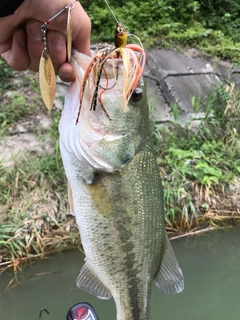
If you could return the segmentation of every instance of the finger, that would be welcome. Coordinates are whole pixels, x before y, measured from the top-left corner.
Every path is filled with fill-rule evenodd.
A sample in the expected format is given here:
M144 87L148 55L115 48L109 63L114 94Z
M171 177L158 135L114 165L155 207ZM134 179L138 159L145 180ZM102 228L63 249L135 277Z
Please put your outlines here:
M11 39L4 42L0 43L0 54L1 54L7 51L11 50L12 46L12 37Z
M13 15L4 17L1 17L1 27L2 29L0 33L0 42L2 43L7 41L10 39L12 39L14 33L21 21L19 18L21 18L14 15L16 14Z
M71 82L75 80L75 75L74 70L71 64L67 63L65 63L61 65L58 71L58 74L62 81L69 82Z
M8 41L5 48L10 48L4 52L1 53L2 57L6 60L10 67L18 71L22 71L27 69L29 64L29 58L27 50L27 47L26 34L24 30L16 30L13 35L11 47L8 46L10 46L10 42Z
M47 31L47 36L48 50L52 61L56 72L57 74L59 68L66 60L66 40L65 35L61 33L56 31Z
M71 11L72 23L72 33L73 47L78 51L82 53L90 55L90 38L91 26L91 22L88 16L78 1L74 3L74 7ZM65 11L65 14L61 14L55 19L50 22L47 26L47 30L57 30L67 36L67 14Z
M35 20L31 20L31 21L27 23L26 27L27 37L27 46L30 60L29 63L29 68L34 71L37 72L39 68L39 63L42 51L43 51L42 35L41 28L42 23Z

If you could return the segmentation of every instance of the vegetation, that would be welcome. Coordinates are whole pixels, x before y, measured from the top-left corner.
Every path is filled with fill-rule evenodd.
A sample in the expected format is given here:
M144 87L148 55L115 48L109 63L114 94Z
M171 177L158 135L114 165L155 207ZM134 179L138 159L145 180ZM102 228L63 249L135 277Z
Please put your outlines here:
M37 83L35 77L31 73L18 83L18 73L13 74L4 62L0 59L2 68L1 81L0 139L3 145L6 138L14 139L18 136L17 125L23 123L28 126L27 133L36 137L37 148L17 153L10 159L0 157L0 270L11 266L18 267L20 262L42 256L46 253L59 250L79 244L79 235L71 217L65 217L68 210L65 176L59 150L57 127L60 115L60 111L55 111L50 116L52 124L48 127L43 127L40 122L42 116L49 116L41 100ZM71 234L65 230L76 230L75 234ZM10 81L15 80L16 84Z
M234 61L239 61L240 55L240 33L238 32L240 25L240 3L233 0L200 0L196 1L188 0L181 0L177 1L169 0L130 1L120 0L109 0L109 3L117 18L128 27L129 32L137 35L144 43L145 47L156 45L161 47L170 48L176 47L180 48L187 47L196 47L214 56L224 59L231 59ZM113 42L115 21L108 9L104 1L100 0L89 1L83 0L81 3L88 13L92 21L92 40L96 42L103 41L109 41Z
M26 120L28 124L28 131L36 136L40 149L17 154L10 163L5 159L0 160L0 271L10 266L18 267L20 262L42 256L50 252L79 245L79 235L74 223L74 219L67 215L68 209L65 177L59 151L57 126L60 114L57 110L50 114L51 124L48 128L41 126L39 115L47 115L47 110L43 107L35 77L30 73L20 80L23 75L10 70L0 58L0 139L4 142L7 136L13 137L17 132L17 125ZM239 90L230 82L212 91L206 100L202 102L193 97L192 104L196 113L204 107L205 115L196 129L192 130L193 118L183 128L178 121L178 109L176 105L172 106L174 121L167 127L159 127L153 122L153 133L160 171L163 178L165 194L166 220L169 230L178 231L194 230L199 224L208 226L234 223L239 219L240 181L240 121ZM117 2L112 0L108 1L119 20L126 24L130 32L139 36L146 47L154 45L167 48L197 47L214 56L239 61L239 53L240 33L236 31L240 22L240 4L232 0L209 0L189 1L155 0L134 2L121 0ZM106 6L102 0L90 1L83 0L81 3L92 19L92 41L113 41L113 33L115 22Z
M179 230L188 230L193 228L203 221L208 225L221 225L221 221L225 225L229 223L234 224L240 217L239 213L240 194L238 190L240 186L240 97L240 91L235 89L233 83L217 87L211 92L206 100L201 103L194 98L192 100L194 111L198 112L200 107L204 108L205 116L201 120L199 125L193 130L194 115L184 127L178 123L177 105L172 108L176 118L169 127L155 128L154 132L157 155L165 191L166 221L170 227Z

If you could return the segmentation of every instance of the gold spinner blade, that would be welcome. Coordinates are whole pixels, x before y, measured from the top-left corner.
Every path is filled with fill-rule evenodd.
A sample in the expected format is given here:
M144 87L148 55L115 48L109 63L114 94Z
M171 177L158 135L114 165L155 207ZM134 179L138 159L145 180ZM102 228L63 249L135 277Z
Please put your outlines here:
M71 12L72 8L70 6L68 9L67 26L67 59L70 64L71 57L72 45L72 23Z
M49 54L44 51L43 52L41 56L39 67L39 84L40 90L44 103L49 111L51 110L54 102L56 91L56 77L53 65L50 57Z

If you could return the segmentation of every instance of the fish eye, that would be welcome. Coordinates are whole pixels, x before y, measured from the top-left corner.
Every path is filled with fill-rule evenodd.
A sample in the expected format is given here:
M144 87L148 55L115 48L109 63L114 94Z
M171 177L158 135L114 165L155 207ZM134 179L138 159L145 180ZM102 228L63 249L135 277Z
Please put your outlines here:
M137 88L132 92L131 96L130 101L135 103L138 102L142 99L142 90L141 88Z
M119 33L123 33L124 31L123 27L117 27L117 32Z

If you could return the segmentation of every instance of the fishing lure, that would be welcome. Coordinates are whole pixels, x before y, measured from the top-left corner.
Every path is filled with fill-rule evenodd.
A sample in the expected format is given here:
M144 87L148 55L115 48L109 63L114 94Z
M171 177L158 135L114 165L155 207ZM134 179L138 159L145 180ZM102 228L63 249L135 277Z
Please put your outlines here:
M117 22L116 28L115 31L115 47L118 48L122 48L126 47L127 43L127 33L126 29L121 22Z
M95 88L91 104L90 110L95 110L96 108L98 94L99 86L102 74L104 67L104 63L105 63L107 59L114 57L115 52L117 56L117 58L121 57L121 52L120 48L124 48L126 46L127 42L127 34L126 29L123 25L122 23L118 22L117 23L115 31L115 48L106 50L100 57L99 64L97 71L97 75L96 77L97 79ZM103 91L102 92L99 100L102 107L105 111L101 98ZM111 88L107 88L107 87L103 89L104 91L109 89Z
M40 59L39 70L39 82L40 90L42 97L43 100L48 110L51 110L54 101L56 90L56 77L55 72L52 61L48 52L47 46L46 31L46 26L44 23L41 27L42 34L43 38L42 40L43 44L43 51Z
M115 47L118 48L122 48L126 46L127 42L127 36L126 27L124 27L122 23L117 19L114 13L108 3L107 0L104 0L108 8L116 22L115 37Z
M106 61L112 59L113 63L113 70L117 69L114 65L114 59L121 58L123 62L124 70L123 98L123 110L127 111L127 104L142 74L145 63L146 57L142 44L139 38L134 35L128 33L126 27L117 19L106 0L105 1L116 22L114 47L107 45L99 50L97 49L85 72L85 73L80 90L80 100L78 112L75 124L78 124L86 84L92 71L95 70L94 78L95 86L90 106L90 110L95 110L98 100L108 118L111 119L103 103L102 97L105 91L111 89L114 85L108 88L108 82L107 73L105 72L104 65ZM137 38L140 46L133 44L127 44L128 36ZM106 83L104 88L100 83L103 71L105 73ZM117 83L118 75L116 71L115 81L116 79L115 85ZM103 89L102 90L99 95L99 88Z
M74 3L76 0L69 5L70 6L64 7L68 9L67 26L67 54L68 62L70 63L71 58L72 44L72 23L71 12L74 7Z
M116 21L115 36L115 47L110 46L105 49L102 54L95 54L87 69L85 73L80 91L80 101L79 108L75 124L77 125L79 120L81 109L84 92L86 85L88 79L90 75L93 68L98 64L97 68L96 77L96 83L90 107L90 109L95 111L96 107L98 94L99 86L104 65L107 59L109 59L111 54L116 53L119 59L121 52L114 49L122 48L126 46L127 42L127 34L126 29L121 22L119 22L114 14L107 1L104 0L113 16ZM103 90L100 95L100 99L99 100L102 108L110 120L109 115L106 110L102 102L101 98ZM111 89L106 87L102 89L105 91Z
M67 58L69 63L71 58L72 42L72 37L71 16L71 12L74 7L74 3L78 0L75 0L67 6L66 6L57 13L52 17L44 22L41 27L43 47L42 55L41 56L39 66L39 83L41 95L44 102L48 110L51 110L55 98L56 90L56 77L55 72L51 58L48 51L47 42L47 25L59 15L66 10L68 11L67 22Z

